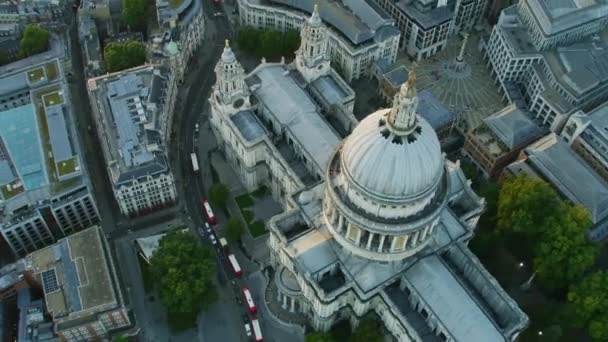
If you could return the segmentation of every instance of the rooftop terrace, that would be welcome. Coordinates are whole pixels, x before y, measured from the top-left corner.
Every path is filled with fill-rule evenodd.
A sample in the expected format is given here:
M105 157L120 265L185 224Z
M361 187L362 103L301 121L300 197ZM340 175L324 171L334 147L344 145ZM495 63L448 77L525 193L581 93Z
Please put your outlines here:
M47 309L54 319L68 319L79 318L95 311L112 308L117 305L117 299L110 273L107 250L103 246L100 229L96 226L71 235L59 241L53 245L33 253L29 256L35 276L42 282Z

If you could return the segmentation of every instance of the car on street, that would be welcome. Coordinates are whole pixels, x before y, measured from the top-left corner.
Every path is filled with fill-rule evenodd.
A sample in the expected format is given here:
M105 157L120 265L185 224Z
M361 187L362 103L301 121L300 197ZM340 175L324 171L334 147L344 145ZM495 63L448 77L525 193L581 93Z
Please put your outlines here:
M205 235L205 233L202 227L199 227L198 231L201 236L204 237Z
M213 234L212 230L211 230L210 226L206 221L205 224L205 228L207 233L211 235Z
M249 319L250 321L248 314L246 314L246 313L242 315L243 324L244 323L246 324L249 323Z
M246 334L247 337L251 337L252 333L251 328L249 323L246 323L244 326Z
M209 237L210 242L215 246L216 244L217 246L217 241L214 235L212 234L210 234Z

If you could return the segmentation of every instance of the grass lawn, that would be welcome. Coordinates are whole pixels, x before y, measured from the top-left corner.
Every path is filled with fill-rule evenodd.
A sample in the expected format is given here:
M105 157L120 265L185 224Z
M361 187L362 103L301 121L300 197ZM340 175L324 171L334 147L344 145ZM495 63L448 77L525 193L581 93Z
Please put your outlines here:
M264 196L267 192L267 187L261 187L255 191L251 193L247 193L236 197L235 200L240 210L252 236L255 238L263 235L267 233L267 230L263 221L255 220L255 216L253 212L250 208L254 205L254 197L260 197Z
M267 230L265 226L264 222L257 220L247 225L248 226L251 233L254 238L257 237L261 236L267 233Z
M140 269L142 275L142 279L144 287L145 292L148 293L154 288L154 277L150 268L150 265L138 254L137 258L139 263Z
M246 208L253 206L254 202L254 200L252 196L248 193L244 194L236 197L235 200L237 204L242 211Z
M57 71L57 66L55 62L51 62L51 63L46 64L44 68L45 68L46 76L50 81L57 79L58 69Z
M68 174L73 173L78 165L78 158L76 157L72 157L71 159L67 159L59 162L57 164L57 168L59 176L62 176Z
M13 187L12 188L10 191L8 188L8 184L6 184L1 187L0 188L0 192L1 190L3 196L5 200L9 199L18 194L24 191L24 190L23 186L17 188Z
M44 102L46 106L47 106L65 103L62 95L57 91L50 93L44 95Z
M43 68L39 68L32 70L27 73L29 82L31 83L35 83L40 81L44 79L45 76Z

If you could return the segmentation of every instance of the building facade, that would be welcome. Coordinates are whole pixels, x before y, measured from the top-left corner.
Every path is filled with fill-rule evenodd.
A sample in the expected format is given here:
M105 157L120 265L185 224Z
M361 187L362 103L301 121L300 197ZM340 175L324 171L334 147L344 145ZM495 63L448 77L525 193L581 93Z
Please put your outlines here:
M394 25L393 20L378 6L366 0L345 1L343 5L334 0L319 2L319 9L320 17L330 26L327 30L326 49L331 59L333 66L341 71L341 75L349 82L364 76L371 76L374 61L385 60L390 64L396 60L400 34ZM240 25L272 29L280 31L299 30L306 19L314 10L313 0L292 1L274 0L268 2L257 0L238 0L240 14Z
M416 60L431 57L446 47L448 38L453 34L473 29L479 22L487 5L487 0L460 0L416 1L370 0L375 2L393 17L401 33L400 47L411 57Z
M64 79L64 72L60 58L52 58L52 51L15 62L0 68L2 76L1 83L6 85L0 98L0 232L16 256L23 256L54 242L58 239L90 226L99 221L99 215L92 193L92 187L88 178L88 172L82 159L68 87Z
M88 80L88 91L105 161L113 188L114 196L123 215L132 217L175 204L176 196L175 182L169 166L163 131L168 130L167 124L172 114L172 106L168 106L171 88L170 71L164 67L146 65Z
M509 101L528 108L535 119L555 132L560 132L569 116L578 110L589 111L608 99L608 28L608 5L604 2L592 2L583 6L568 7L564 4L550 4L534 0L526 0L503 10L488 40L480 43L487 59L487 63L498 86Z
M204 37L205 24L203 11L202 0L185 0L177 2L162 0L156 0L156 13L159 26L159 30L154 35L155 43L164 45L171 44L176 45L170 48L178 52L171 54L180 61L172 64L177 80L181 81L186 67L195 51L200 45Z
M392 108L379 110L340 134L334 119L325 119L325 109L317 103L334 102L347 109L353 96L337 96L348 91L333 74L319 40L325 37L318 11L313 10L313 15L303 24L301 45L294 64L263 63L246 76L228 45L216 67L217 81L210 100L212 108L211 128L248 189L269 184L276 199L286 208L285 212L272 218L269 224L270 266L275 297L266 300L278 301L283 310L305 316L316 330L326 331L339 320L348 320L355 325L368 313L375 312L388 330L399 341L514 341L528 324L528 319L466 246L486 203L472 191L458 164L445 160L435 131L419 114L414 72L395 96ZM323 102L306 90L322 89Z

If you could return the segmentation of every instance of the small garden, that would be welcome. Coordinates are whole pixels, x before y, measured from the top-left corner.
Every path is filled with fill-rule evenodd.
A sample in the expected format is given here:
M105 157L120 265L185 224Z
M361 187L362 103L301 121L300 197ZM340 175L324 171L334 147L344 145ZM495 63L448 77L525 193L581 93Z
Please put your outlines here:
M269 190L267 187L263 186L252 192L244 194L236 197L235 200L239 208L252 236L255 238L263 235L267 233L267 230L264 223L260 220L256 220L255 216L253 212L253 207L255 203L255 198L261 198L269 194Z

